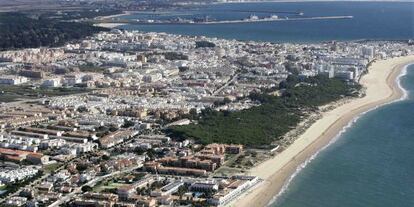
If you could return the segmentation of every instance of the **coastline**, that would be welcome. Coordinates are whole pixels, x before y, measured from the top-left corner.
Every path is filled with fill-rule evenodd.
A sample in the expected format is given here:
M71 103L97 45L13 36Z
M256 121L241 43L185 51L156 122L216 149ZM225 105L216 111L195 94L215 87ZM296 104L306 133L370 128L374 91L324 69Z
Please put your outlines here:
M96 17L98 18L96 19L103 20L108 19L115 18L123 16L129 15L133 13L132 11L122 11L122 13L118 14L111 15L105 16Z
M249 170L249 175L260 176L264 181L253 190L248 191L237 199L226 206L248 207L253 206L267 206L286 189L289 183L298 172L323 149L333 142L349 126L361 115L380 106L400 100L406 97L406 93L401 87L399 83L399 78L404 72L407 65L414 63L414 56L399 57L375 62L369 69L369 73L363 76L360 82L366 89L366 96L352 100L332 110L322 113L322 118L313 123L296 141L283 151L274 157Z
M106 28L111 29L113 29L119 26L128 25L125 23L97 23L99 24L94 24L94 26Z
M113 15L105 16L101 16L96 18L96 19L101 20L106 20L114 18L116 18L129 15L135 13L132 11L123 11L122 13ZM127 23L98 23L93 25L96 26L111 29L115 28L119 26L127 25Z
M285 3L310 2L310 3L317 2L334 2L338 0L255 0L257 1L251 0L247 0L245 1L241 1L221 2L214 2L210 4L236 4L255 3ZM401 2L406 2L410 3L412 1L408 0L346 0L346 2L390 2L396 2L394 3Z

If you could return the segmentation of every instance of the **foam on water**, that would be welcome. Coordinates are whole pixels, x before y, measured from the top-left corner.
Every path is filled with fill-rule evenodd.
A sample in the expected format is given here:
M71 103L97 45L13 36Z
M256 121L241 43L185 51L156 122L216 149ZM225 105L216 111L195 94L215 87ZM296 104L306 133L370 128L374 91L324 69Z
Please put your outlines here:
M355 123L356 123L359 118L365 114L369 112L377 109L380 107L393 103L405 100L408 98L409 92L401 86L401 78L407 74L407 69L410 65L414 65L414 63L412 63L404 66L397 78L395 80L399 88L402 90L403 94L400 99L378 105L368 110L361 113L352 119L348 124L344 126L338 134L326 145L320 149L296 168L295 172L289 177L277 195L274 196L267 206L270 206L276 203L278 198L284 193L285 193L291 183L296 176L311 162L318 156L320 152L321 152L337 141L341 136L343 134Z
M397 78L397 84L400 89L401 91L402 89L403 95L399 100L396 101L401 101L407 99L409 94L409 91L403 88L401 84L401 77L405 76L406 74L407 76L407 68L412 65L414 65L414 64L408 64L407 66L406 64Z

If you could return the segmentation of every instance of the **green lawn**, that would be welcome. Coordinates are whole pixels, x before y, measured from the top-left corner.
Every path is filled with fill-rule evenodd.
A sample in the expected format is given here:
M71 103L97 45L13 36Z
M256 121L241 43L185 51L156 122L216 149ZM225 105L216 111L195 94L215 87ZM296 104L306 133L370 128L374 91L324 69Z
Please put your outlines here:
M111 181L105 181L99 184L94 187L93 186L93 191L96 192L100 192L104 190L110 189L114 189L125 186L127 184L114 182L110 180Z
M15 94L0 94L0 103L3 102L8 103L6 102L10 102L19 101L20 99L24 99L27 98L27 97Z
M43 166L43 168L42 168L44 172L44 173L48 174L49 173L56 171L56 169L57 169L62 165L59 163L55 163L51 164Z

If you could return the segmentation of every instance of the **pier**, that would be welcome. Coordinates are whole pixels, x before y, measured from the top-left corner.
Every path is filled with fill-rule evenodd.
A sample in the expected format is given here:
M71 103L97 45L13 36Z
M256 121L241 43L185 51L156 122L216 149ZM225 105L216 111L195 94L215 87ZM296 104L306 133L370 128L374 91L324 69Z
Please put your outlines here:
M229 10L233 12L250 13L259 13L276 14L288 14L303 15L303 12L293 11L279 11L263 10Z
M348 19L352 19L354 16L323 16L319 17L307 17L285 18L268 18L254 19L232 20L211 21L197 22L189 20L178 21L164 20L147 20L143 21L137 20L117 19L117 20L106 19L102 20L95 20L93 23L97 24L102 23L120 23L125 24L148 25L203 25L226 24L256 23L265 22L299 21L314 20L331 20Z
M194 23L197 24L226 24L243 23L247 23L266 22L285 21L290 21L317 20L323 20L342 19L351 19L354 17L352 16L326 16L324 17L312 17L292 18L281 18L275 19L269 18L259 19L239 20L230 20L220 21L204 22Z
M269 10L245 10L233 9L231 10L220 10L218 11L227 12L232 12L247 13L270 14L287 14L297 15L301 15L305 14L301 11L287 11ZM213 11L217 12L217 10L211 10L209 11Z

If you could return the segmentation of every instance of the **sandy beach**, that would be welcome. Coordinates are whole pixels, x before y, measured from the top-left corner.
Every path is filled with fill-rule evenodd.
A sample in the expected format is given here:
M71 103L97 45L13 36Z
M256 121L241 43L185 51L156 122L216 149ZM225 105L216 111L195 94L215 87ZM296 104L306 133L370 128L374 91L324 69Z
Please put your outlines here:
M106 20L120 17L132 14L133 13L135 13L132 11L123 11L122 13L113 15L97 17L98 20ZM126 23L99 23L94 25L97 26L111 29L115 28L119 26L126 25Z
M125 25L127 24L121 23L100 23L98 24L93 25L95 26L102 27L106 28L111 29L115 28L119 26Z
M118 14L111 15L107 16L101 16L96 18L102 20L106 19L110 19L119 17L129 15L135 12L131 11L123 11L122 13Z
M366 89L366 95L362 98L354 99L330 111L324 112L321 119L318 120L313 124L289 147L273 158L253 168L248 173L257 176L265 180L259 186L241 196L236 200L230 203L228 206L246 207L256 207L267 206L282 189L296 171L311 157L321 149L329 144L343 129L347 125L359 115L371 109L399 99L404 95L397 82L398 77L405 66L414 62L414 56L407 56L377 61L372 64L367 75L363 76L360 82Z

